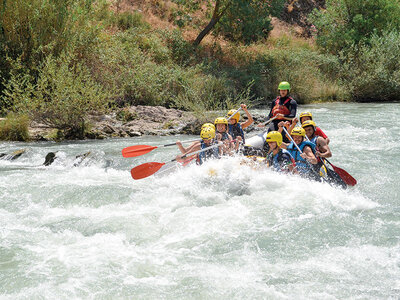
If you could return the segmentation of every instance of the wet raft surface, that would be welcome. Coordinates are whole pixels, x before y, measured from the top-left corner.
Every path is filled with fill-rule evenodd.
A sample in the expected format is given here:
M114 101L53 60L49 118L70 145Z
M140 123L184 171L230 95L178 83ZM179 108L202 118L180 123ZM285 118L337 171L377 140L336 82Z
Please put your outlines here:
M351 173L359 182L356 187L345 191L292 176L278 175L267 170L255 170L230 159L174 171L164 176L152 177L139 181L132 181L129 171L133 166L152 161L164 162L174 158L176 150L172 148L158 149L136 159L123 159L120 153L122 148L135 144L159 145L175 141L174 137L146 137L116 140L56 144L52 143L1 143L0 153L11 153L17 149L26 149L17 160L0 160L0 296L12 299L41 298L91 298L186 299L190 298L225 299L275 298L340 299L353 297L366 299L395 298L400 294L400 228L399 187L398 183L400 144L399 105L389 106L374 104L328 104L306 107L315 114L316 122L332 140L333 162ZM58 158L48 168L42 165L47 152L57 152ZM75 168L76 156L90 151L91 155Z

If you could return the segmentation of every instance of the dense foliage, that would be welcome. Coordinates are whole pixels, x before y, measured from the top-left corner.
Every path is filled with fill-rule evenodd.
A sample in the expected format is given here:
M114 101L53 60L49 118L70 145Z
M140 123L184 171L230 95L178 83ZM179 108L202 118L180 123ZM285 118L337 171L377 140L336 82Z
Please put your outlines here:
M399 74L400 62L400 0L327 0L327 10L314 12L312 17L316 28L316 42L323 52L335 54L341 62L337 71L337 75L349 92L353 100L362 101L396 100L400 99L400 78Z
M295 38L289 33L281 33L279 37L266 37L270 29L270 14L279 14L283 1L260 1L224 0L223 13L212 33L229 39L222 44L206 42L196 47L182 34L186 29L198 33L210 20L216 1L197 1L175 0L165 18L180 25L182 29L159 29L147 23L142 12L112 10L105 0L69 0L65 1L31 0L5 0L0 2L0 115L9 117L3 124L0 139L27 139L27 118L50 125L69 138L84 137L90 125L91 114L129 105L160 105L199 112L214 109L224 109L242 101L254 105L266 105L276 96L278 83L284 79L292 83L292 95L300 102L334 100L395 100L400 98L400 67L399 0L354 0L327 0L327 10L314 13L312 19L316 28L315 35L316 44L309 40Z
M326 0L327 9L322 11L316 11L313 16L314 24L317 30L316 40L318 45L328 51L337 54L344 49L347 49L359 44L364 44L368 45L373 36L384 36L387 32L392 30L399 31L400 27L400 0Z

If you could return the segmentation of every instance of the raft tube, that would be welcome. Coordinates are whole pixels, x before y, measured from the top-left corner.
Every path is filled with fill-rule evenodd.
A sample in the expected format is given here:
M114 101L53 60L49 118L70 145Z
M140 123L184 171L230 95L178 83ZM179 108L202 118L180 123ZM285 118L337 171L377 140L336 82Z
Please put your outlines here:
M268 132L266 131L264 131L252 137L248 138L246 138L246 141L245 146L248 146L259 149L262 149Z

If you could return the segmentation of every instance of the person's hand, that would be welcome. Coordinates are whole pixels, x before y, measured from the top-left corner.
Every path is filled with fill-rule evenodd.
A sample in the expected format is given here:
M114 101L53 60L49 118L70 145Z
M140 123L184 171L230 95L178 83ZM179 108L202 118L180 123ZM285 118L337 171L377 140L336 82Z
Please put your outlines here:
M294 118L292 121L292 123L296 125L298 122L299 121L298 118Z
M180 142L179 139L176 143L176 145L179 146L177 147L182 146L181 140Z
M278 123L278 127L283 127L285 124L286 123L282 121Z
M304 159L308 158L306 157L308 156L304 153L300 154L300 156Z
M287 121L284 123L285 127L288 127L292 124L288 121Z
M280 113L279 113L275 115L277 116L276 117L279 119L280 118L284 118L284 115Z
M177 162L182 162L183 160L181 156L182 155L177 155L175 159L176 159Z
M246 104L241 104L241 108L246 111L247 109L247 108Z
M219 133L216 134L216 138L219 142L222 138L222 135Z
M321 152L320 151L316 151L316 156L318 157L322 157L321 154Z

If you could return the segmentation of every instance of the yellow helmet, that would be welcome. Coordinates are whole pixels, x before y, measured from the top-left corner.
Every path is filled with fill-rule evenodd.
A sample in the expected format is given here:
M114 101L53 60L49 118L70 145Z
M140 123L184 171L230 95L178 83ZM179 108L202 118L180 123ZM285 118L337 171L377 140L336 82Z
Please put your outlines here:
M301 123L302 121L300 120L304 117L310 117L312 121L313 118L312 113L308 112L304 112L300 114L299 119Z
M267 142L276 142L278 147L282 144L282 134L277 131L271 131L267 134L266 141Z
M306 120L308 121L304 121L302 124L302 128L304 128L308 126L313 126L315 132L316 128L316 124L315 122L311 120Z
M227 115L228 117L228 118L232 116L231 120L232 119L235 119L238 123L240 118L240 113L238 112L235 113L236 110L233 109L229 111Z
M211 127L206 127L201 130L200 136L203 140L207 140L214 139L216 134L215 133L215 129Z
M213 128L215 131L215 127L214 124L210 123L206 123L202 125L201 130L202 130L207 127Z
M291 132L291 135L294 136L301 136L305 137L306 133L305 135L305 131L304 128L299 127L295 127Z
M218 117L220 118L216 118L214 123L215 127L217 124L223 124L228 125L228 123L227 119L223 117Z

